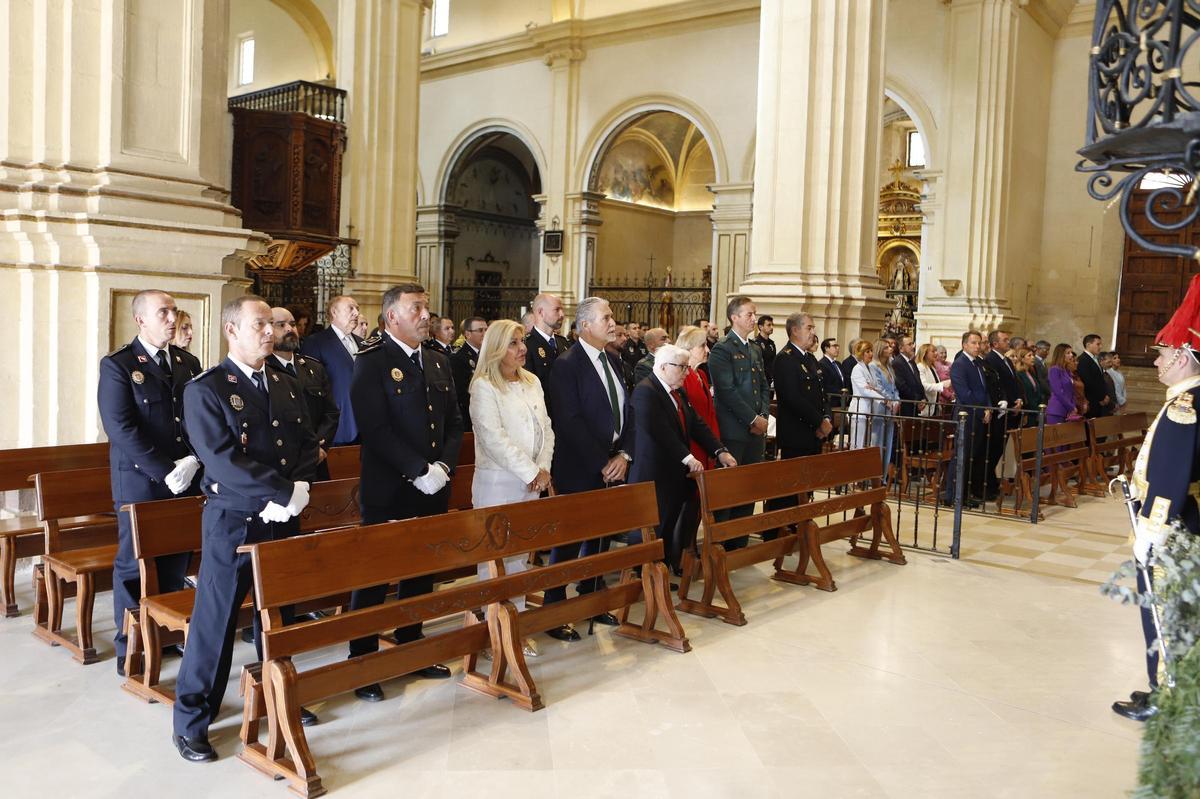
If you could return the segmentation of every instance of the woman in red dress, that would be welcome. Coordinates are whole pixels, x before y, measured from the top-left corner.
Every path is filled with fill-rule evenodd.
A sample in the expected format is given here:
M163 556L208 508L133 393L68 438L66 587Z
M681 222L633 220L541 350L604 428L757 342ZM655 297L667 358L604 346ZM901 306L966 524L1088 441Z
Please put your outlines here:
M694 326L686 326L681 329L675 345L689 352L689 372L684 380L683 389L689 402L700 417L709 427L719 440L721 436L716 416L711 383L706 367L700 368L707 363L708 353L705 330ZM692 454L708 468L714 468L717 464L694 440L691 444Z

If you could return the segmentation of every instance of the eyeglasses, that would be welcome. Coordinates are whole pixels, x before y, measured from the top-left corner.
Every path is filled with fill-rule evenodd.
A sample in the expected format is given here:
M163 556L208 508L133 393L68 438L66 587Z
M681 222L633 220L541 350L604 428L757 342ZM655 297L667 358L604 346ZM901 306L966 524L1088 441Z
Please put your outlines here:
M674 366L680 369L686 369L690 368L690 363L682 363L668 362L666 365Z

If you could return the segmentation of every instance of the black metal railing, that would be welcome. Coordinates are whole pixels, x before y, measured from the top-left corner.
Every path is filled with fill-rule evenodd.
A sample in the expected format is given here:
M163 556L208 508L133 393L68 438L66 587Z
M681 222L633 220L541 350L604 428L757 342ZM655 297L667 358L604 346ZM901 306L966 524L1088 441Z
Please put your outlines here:
M587 294L607 299L614 316L619 322L636 321L647 327L663 327L673 337L678 331L679 327L710 315L711 287L707 281L700 279L675 279L667 286L662 278L647 275L631 277L625 276L615 278L594 278L589 285Z
M452 281L446 287L444 312L458 324L468 317L478 316L490 322L499 319L520 320L523 313L531 308L533 298L538 292L538 284L532 280L520 281L509 281L501 285L484 285Z
M302 80L289 83L229 98L227 107L231 110L238 108L252 110L293 113L297 112L345 124L346 90Z

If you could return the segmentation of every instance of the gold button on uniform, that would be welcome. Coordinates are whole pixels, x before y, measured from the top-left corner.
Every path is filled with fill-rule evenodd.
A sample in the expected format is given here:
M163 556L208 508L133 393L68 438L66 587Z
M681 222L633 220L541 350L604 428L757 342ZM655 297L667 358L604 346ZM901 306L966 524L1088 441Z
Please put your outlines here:
M272 422L272 426L274 427L278 427L279 425L279 421L277 420L273 420Z

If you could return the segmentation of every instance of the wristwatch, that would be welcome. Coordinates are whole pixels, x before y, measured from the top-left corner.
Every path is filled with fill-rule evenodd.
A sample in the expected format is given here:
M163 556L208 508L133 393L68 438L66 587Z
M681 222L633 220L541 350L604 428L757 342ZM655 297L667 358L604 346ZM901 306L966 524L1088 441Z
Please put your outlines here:
M633 459L628 453L623 450L619 450L617 454L624 458L627 463L631 463Z

